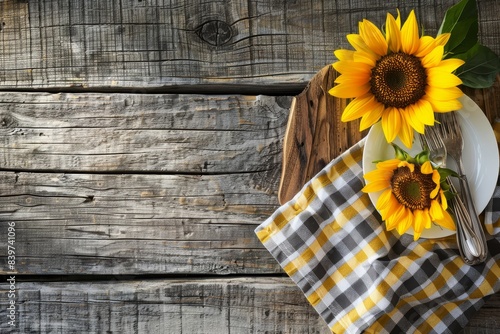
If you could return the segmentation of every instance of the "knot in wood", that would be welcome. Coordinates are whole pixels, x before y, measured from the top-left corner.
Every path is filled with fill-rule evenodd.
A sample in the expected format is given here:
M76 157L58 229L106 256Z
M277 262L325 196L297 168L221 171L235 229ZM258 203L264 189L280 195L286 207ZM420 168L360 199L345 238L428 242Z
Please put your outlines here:
M5 115L0 116L0 127L11 128L16 127L17 125L17 123L15 119L11 115L7 114Z
M226 44L230 40L232 36L232 32L231 28L229 24L223 21L217 20L211 20L202 24L199 29L199 37L204 41L211 45L216 46L220 46Z

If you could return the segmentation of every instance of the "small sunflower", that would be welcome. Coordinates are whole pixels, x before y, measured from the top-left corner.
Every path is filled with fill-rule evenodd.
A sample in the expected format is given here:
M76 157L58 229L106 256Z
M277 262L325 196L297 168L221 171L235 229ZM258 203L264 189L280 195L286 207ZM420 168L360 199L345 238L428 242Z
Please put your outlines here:
M376 169L363 176L369 183L361 190L366 193L383 191L376 204L376 208L380 213L388 231L396 228L397 232L402 235L412 226L414 230L414 241L419 238L423 230L431 227L432 222L451 230L455 230L455 225L452 216L448 213L447 194L448 188L446 180L442 177L442 173L453 174L450 170L441 171L438 167L436 170L428 159L428 155L425 151L413 158L395 145L397 158L376 163Z
M337 50L333 53L340 60L332 65L341 75L335 80L336 86L328 91L332 95L341 98L355 98L347 106L342 115L342 121L346 122L361 118L360 131L365 130L381 119L381 124L387 142L391 142L398 136L406 147L411 147L413 139L413 129L420 133L424 133L424 125L434 125L434 112L448 112L462 108L458 98L464 94L457 86L463 82L452 72L463 64L463 60L451 58L443 60L444 48L450 37L449 33L442 34L434 38L430 36L419 37L417 22L414 11L412 11L402 27L399 12L397 20L388 12L385 28L385 36L371 21L365 20L359 23L359 34L346 35L348 40L355 50Z

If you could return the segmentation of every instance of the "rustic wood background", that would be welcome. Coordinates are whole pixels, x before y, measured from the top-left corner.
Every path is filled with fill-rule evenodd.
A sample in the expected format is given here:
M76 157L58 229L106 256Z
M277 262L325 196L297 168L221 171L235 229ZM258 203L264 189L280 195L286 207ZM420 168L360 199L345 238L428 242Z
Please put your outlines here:
M455 0L367 1L355 0L317 1L71 0L24 1L0 0L0 246L0 329L1 333L326 333L328 328L254 235L253 230L279 206L278 191L282 159L282 146L292 97L300 93L315 74L334 60L333 49L348 46L344 35L357 31L357 22L366 17L381 26L387 12L399 8L405 18L413 7L427 34L435 34L446 10ZM15 330L7 324L7 222L16 222L16 280L18 309ZM478 0L481 42L500 54L500 3L495 0ZM465 329L463 333L499 333L500 295L493 296ZM500 97L496 89L469 93L488 97L500 118Z

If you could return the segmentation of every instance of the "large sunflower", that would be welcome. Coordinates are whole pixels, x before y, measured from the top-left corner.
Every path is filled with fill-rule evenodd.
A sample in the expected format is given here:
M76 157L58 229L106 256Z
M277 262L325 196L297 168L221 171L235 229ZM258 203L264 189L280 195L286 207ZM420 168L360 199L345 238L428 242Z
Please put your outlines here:
M412 11L402 27L399 12L396 20L391 14L387 14L385 36L371 21L365 20L359 23L359 34L351 34L346 37L355 50L337 50L333 53L340 60L332 65L341 74L335 81L336 85L329 91L331 95L342 98L355 98L346 106L341 119L345 122L361 118L360 131L367 129L381 119L382 128L387 142L391 142L398 136L406 147L412 147L413 129L420 133L424 133L424 125L434 125L434 112L448 112L462 108L458 99L463 93L457 86L463 82L452 72L464 63L463 60L450 58L443 61L444 47L450 37L449 33L439 35L435 38L428 36L419 37L417 22L414 11Z
M452 217L447 210L447 200L441 185L442 180L439 171L433 168L430 162L426 161L422 164L412 163L397 158L377 163L376 169L363 176L369 183L363 188L363 192L376 192L383 191L377 201L376 206L386 224L386 230L396 229L401 236L412 226L414 230L414 241L419 238L423 230L431 227L432 222L448 229L455 230L455 225Z

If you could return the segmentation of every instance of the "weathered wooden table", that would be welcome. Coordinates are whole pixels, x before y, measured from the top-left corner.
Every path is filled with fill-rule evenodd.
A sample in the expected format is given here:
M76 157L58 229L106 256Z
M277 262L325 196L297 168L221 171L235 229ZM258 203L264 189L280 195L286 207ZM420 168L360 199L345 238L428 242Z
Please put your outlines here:
M429 35L436 32L445 11L455 0L397 2L393 1L189 1L131 0L95 1L73 0L0 1L0 274L0 333L329 333L328 328L254 235L253 230L279 206L278 195L282 158L282 145L292 97L300 93L315 74L334 60L332 50L348 46L344 35L357 31L357 22L366 17L381 25L387 12L398 7L405 16L413 7ZM479 0L481 41L500 55L500 3L495 0ZM499 333L500 323L500 295L493 296L467 327L464 333ZM492 121L500 115L498 81L495 89L467 92L485 109ZM346 146L354 140L344 128L335 133L335 140ZM15 263L8 258L9 239L14 247Z

